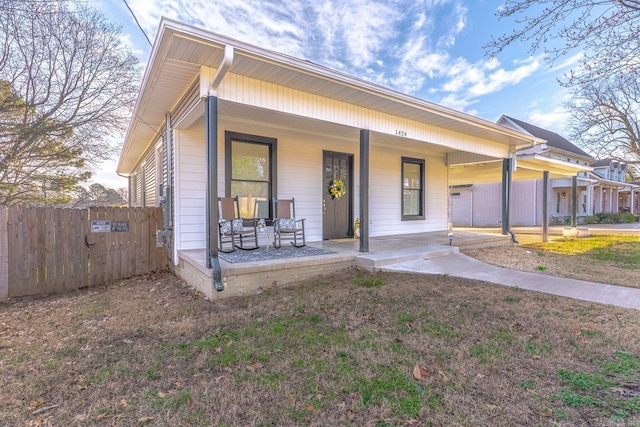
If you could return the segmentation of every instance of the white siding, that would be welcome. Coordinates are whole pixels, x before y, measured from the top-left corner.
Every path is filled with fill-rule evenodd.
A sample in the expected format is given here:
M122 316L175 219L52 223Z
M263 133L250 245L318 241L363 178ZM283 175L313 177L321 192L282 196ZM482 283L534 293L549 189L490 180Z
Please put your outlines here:
M155 151L152 146L145 157L144 180L144 206L156 206L156 161Z
M174 227L176 250L206 248L206 164L204 140L204 126L199 122L188 130L174 130L175 174L174 202L175 206L175 218Z
M370 237L378 236L444 230L448 228L447 209L447 171L443 157L431 157L422 152L406 149L400 152L397 148L372 144L370 156L370 191L369 195L370 213ZM401 160L403 156L411 157L425 160L425 220L401 221L401 213L402 188L401 183Z
M129 197L129 205L132 207L142 207L143 197L144 168L144 166L137 168L131 176L130 180Z
M426 146L415 144L402 150L372 142L371 146L370 183L370 236L443 230L447 228L447 170L443 157L427 155ZM223 119L219 121L218 150L218 196L224 195L224 132L229 131L268 137L277 139L277 195L281 198L296 198L296 216L306 220L305 224L308 241L322 241L322 205L323 193L322 174L323 150L348 153L354 155L354 192L349 196L353 199L354 218L358 217L359 207L359 140L356 132L352 138L347 138L303 132L291 129L277 128L236 120ZM175 188L176 220L175 230L177 250L205 247L206 195L206 164L204 142L204 127L200 121L187 130L175 131L176 166L176 184ZM426 159L425 220L415 221L401 221L401 156Z
M509 147L492 141L452 131L439 127L393 115L308 93L239 75L228 73L218 91L219 98L268 110L280 111L291 115L308 117L319 120L344 125L358 129L365 129L395 136L398 131L406 132L406 137L414 140L432 143L450 148L449 151L460 150L500 158L509 156Z

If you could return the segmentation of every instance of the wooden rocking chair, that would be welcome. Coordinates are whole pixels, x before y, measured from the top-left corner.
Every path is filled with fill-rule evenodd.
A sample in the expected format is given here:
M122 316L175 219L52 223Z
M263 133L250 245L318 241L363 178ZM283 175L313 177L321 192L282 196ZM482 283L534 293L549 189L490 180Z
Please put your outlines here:
M291 244L296 247L303 247L306 245L305 240L304 219L295 219L295 203L294 199L277 199L273 198L273 212L275 216L273 221L274 229L274 248L281 248L282 239L291 240Z
M218 198L219 210L220 215L219 220L219 251L227 253L235 251L237 248L245 250L252 250L258 248L256 218L244 219L239 217L239 207L238 196L232 198L224 197ZM229 245L231 246L225 249L225 244Z

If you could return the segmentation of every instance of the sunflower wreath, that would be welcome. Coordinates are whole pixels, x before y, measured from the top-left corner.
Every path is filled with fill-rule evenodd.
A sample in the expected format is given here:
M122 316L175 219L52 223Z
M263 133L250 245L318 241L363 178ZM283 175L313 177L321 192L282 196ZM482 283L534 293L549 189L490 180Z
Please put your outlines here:
M339 199L345 195L346 193L346 187L343 181L338 179L334 179L329 185L329 193L332 199Z

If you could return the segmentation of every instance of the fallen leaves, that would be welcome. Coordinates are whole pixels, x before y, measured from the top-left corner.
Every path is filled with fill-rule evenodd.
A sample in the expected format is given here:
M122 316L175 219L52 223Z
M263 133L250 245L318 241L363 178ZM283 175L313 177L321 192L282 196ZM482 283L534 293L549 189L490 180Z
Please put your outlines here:
M423 366L415 365L413 369L413 375L416 380L420 380L424 377L426 377L430 375L430 371L425 367Z
M45 400L41 398L40 399L34 400L30 403L30 406L35 409L41 406L45 403Z
M254 373L262 368L263 368L263 364L262 364L259 362L252 362L247 368L250 372Z

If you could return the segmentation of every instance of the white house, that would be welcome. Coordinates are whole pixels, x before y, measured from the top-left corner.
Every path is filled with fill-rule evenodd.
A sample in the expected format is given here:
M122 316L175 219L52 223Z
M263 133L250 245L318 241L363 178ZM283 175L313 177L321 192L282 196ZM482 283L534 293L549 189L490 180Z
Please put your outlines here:
M593 186L593 196L594 212L597 213L631 212L639 216L640 212L640 185L626 182L627 165L621 162L610 159L601 159L591 164L593 171L590 175L592 179L596 180L597 184Z
M602 213L627 212L639 213L640 185L625 182L627 165L611 159L595 160L587 153L558 134L514 118L504 115L498 120L498 124L527 133L546 141L534 147L520 150L516 154L517 164L523 164L533 156L547 161L544 170L555 171L550 180L546 198L548 221L552 224L571 224L573 213L573 180L575 175L575 214L577 218ZM461 227L494 227L502 221L501 202L501 182L486 183L477 180L474 184L468 183L455 185L451 187L453 225ZM510 225L515 226L539 226L543 224L544 183L540 173L537 179L531 179L530 174L519 175L516 171L511 189L512 195L510 206ZM561 164L566 173L556 169Z
M297 216L306 218L306 237L309 242L353 236L355 218L361 221L360 252L368 252L368 237L446 230L450 227L448 187L467 176L466 164L492 163L486 174L500 178L502 162L519 150L543 142L538 137L419 99L312 63L164 18L156 37L117 167L117 173L129 177L131 206L164 206L166 228L159 234L174 264L179 267L183 250L204 250L207 267L214 270L214 282L220 273L217 244L217 196L240 196L242 214L251 216L253 201L295 197ZM328 184L337 177L344 179L348 193L336 201L329 196Z
M543 175L542 171L551 171L546 195L547 209L547 220L552 224L570 222L572 214L574 178L576 185L575 192L576 216L593 215L593 188L598 181L590 177L591 169L588 165L594 161L591 156L558 134L511 117L504 115L497 121L500 125L523 132L545 141L533 147L520 150L516 153L516 164L521 165L536 160L539 173L515 174L511 190L510 217L512 226L539 226L543 224L543 205L545 201ZM501 221L501 186L500 182L488 183L480 183L452 186L453 225L458 226L470 226L479 227L494 226Z

